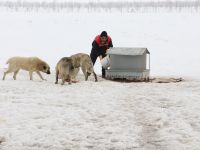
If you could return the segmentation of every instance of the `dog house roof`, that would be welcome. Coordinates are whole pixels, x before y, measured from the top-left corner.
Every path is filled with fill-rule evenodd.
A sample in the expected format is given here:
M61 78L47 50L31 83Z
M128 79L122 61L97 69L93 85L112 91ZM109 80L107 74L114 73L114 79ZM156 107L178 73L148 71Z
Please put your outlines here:
M150 53L147 48L135 48L137 47L133 48L118 47L112 47L114 48L110 48L107 53L107 54L122 55L131 55L133 56L142 55L146 53L146 54L150 54Z

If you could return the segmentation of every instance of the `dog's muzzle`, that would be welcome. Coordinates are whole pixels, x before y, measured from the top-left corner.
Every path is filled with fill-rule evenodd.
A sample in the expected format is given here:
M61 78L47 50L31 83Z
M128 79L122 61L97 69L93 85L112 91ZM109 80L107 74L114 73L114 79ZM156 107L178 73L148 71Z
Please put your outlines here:
M90 76L92 74L88 72L87 71L87 75Z
M50 71L49 70L45 73L50 74Z

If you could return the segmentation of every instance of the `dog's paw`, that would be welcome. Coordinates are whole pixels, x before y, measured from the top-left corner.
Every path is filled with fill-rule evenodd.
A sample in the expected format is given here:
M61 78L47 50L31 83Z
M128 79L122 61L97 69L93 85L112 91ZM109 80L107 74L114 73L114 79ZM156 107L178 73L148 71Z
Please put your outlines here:
M0 144L6 141L7 140L3 137L0 137Z

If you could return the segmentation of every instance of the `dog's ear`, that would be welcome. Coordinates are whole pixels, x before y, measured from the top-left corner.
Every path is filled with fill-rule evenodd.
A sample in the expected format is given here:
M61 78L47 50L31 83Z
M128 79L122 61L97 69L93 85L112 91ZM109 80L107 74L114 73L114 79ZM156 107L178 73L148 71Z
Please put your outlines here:
M37 64L37 69L40 71L42 71L46 69L46 65L42 62L41 62Z

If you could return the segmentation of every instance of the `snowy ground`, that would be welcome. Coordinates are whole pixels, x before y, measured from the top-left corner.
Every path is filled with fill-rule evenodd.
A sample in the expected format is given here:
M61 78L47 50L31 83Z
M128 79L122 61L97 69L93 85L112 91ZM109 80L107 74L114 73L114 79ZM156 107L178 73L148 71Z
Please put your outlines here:
M28 73L23 71L19 73L18 80L13 81L11 75L4 81L0 81L0 135L5 141L0 144L0 150L76 150L80 149L107 150L131 150L135 149L142 150L198 150L200 143L200 97L199 93L200 89L200 79L188 79L184 82L163 84L153 83L122 83L103 80L99 78L100 82L95 83L93 77L90 77L90 81L83 81L83 77L79 75L80 82L76 84L62 86L53 84L55 80L54 74L45 77L48 81L40 81L36 74L33 81L29 81ZM2 77L3 70L1 70L0 75Z
M109 150L200 150L200 76L200 63L199 46L200 32L199 28L200 24L198 20L200 14L186 13L133 14L107 13L73 13L62 13L32 12L28 13L20 12L16 13L12 12L0 12L0 19L1 23L0 32L0 38L1 42L0 47L0 68L8 67L4 64L8 58L14 56L37 56L48 62L53 70L57 62L61 57L70 55L79 52L90 53L91 47L91 43L95 36L103 30L107 30L113 39L114 46L127 47L147 47L151 53L151 76L171 76L182 77L186 80L184 82L163 84L153 83L123 83L104 80L100 78L97 84L91 76L88 82L83 81L83 76L80 75L81 82L76 84L60 86L54 84L54 73L49 76L44 75L47 81L42 81L34 74L34 81L29 81L28 73L20 71L16 81L13 81L12 76L8 75L5 81L0 80L0 146L0 150ZM100 65L98 61L94 68L99 75L100 73ZM0 79L3 75L4 69L0 69Z

